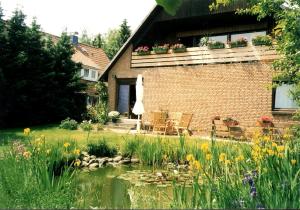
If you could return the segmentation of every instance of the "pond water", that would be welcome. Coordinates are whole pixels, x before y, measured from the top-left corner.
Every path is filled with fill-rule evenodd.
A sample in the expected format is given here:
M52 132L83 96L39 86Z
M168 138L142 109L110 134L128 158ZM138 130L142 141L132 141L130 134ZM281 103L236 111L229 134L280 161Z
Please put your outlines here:
M76 208L116 208L120 209L136 208L170 208L172 200L173 188L171 182L165 183L152 183L140 181L137 177L147 176L144 174L158 174L157 169L155 173L151 167L139 166L120 166L115 168L111 167L99 168L98 170L89 172L80 172L77 177L78 187L78 194Z

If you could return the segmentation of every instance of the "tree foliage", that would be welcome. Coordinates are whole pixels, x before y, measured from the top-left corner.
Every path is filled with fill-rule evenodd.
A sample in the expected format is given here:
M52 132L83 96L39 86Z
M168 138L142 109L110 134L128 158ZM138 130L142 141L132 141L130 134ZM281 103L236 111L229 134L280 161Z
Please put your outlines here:
M35 124L54 122L59 121L67 117L80 118L81 114L85 109L84 97L80 93L84 87L80 82L77 73L81 68L81 65L74 63L71 59L74 52L68 36L64 33L56 45L41 32L40 26L34 20L29 28L25 23L25 16L22 12L16 10L10 20L4 23L0 12L0 100L0 127L7 126L29 126Z
M86 30L83 31L81 36L80 38L80 42L83 43L100 48L102 48L110 60L111 59L117 54L117 53L123 45L128 39L131 35L131 31L130 26L129 27L127 21L125 18L119 28L114 29L110 29L103 37L100 33L94 37L87 34Z
M167 13L169 13L169 14L174 16L175 15L177 11L180 7L182 3L182 0L156 0L156 3L164 8Z
M79 36L79 41L80 43L84 43L89 45L93 45L93 38L88 35L87 30L83 30L80 37Z
M92 46L99 47L97 48L102 48L103 47L103 43L104 41L102 36L99 32L99 35L98 33L92 42Z
M104 41L104 45L103 48L107 56L111 59L114 57L121 48L131 35L131 31L130 28L127 23L127 22L126 18L122 23L118 29L113 29L109 30L105 37Z

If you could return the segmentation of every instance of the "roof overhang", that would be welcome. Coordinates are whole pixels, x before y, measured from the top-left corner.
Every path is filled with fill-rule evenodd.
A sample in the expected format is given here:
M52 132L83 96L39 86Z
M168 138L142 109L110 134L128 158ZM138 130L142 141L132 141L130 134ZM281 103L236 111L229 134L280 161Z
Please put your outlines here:
M108 74L110 70L114 65L120 57L121 57L128 47L137 36L140 32L141 33L151 19L155 16L156 12L157 12L162 9L161 6L156 5L146 17L142 22L138 28L136 30L129 38L126 42L121 48L104 70L104 72L99 79L99 80L106 81L108 80Z

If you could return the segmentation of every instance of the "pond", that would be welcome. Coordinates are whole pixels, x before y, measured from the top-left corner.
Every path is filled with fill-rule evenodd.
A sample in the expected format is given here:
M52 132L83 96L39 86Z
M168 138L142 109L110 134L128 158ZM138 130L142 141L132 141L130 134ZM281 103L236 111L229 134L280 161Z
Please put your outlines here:
M124 166L99 168L95 171L85 172L83 171L79 173L77 178L78 186L78 191L77 204L76 208L116 208L120 209L136 208L170 208L173 192L172 181L159 183L160 182L153 183L142 181L137 177L151 176L155 176L160 174L159 170L153 171L154 170L150 167L138 165L133 166L125 165Z

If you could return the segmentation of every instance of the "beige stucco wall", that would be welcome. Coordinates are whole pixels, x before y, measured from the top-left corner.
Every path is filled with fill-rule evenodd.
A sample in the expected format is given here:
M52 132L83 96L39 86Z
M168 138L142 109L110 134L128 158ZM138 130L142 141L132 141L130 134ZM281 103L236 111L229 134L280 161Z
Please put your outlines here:
M129 47L116 63L111 70L108 77L109 91L109 104L110 110L116 109L116 78L136 78L138 74L142 74L144 78L144 104L146 112L144 116L145 121L149 118L149 112L162 109L171 112L190 112L194 114L191 126L194 129L209 130L211 125L211 118L215 116L228 117L232 117L238 120L241 126L250 127L255 126L256 120L261 116L265 115L273 117L277 125L281 126L290 122L290 115L272 115L272 91L270 88L272 81L272 70L271 63L256 62L246 63L218 64L170 67L142 68L131 69L130 66L132 47Z

